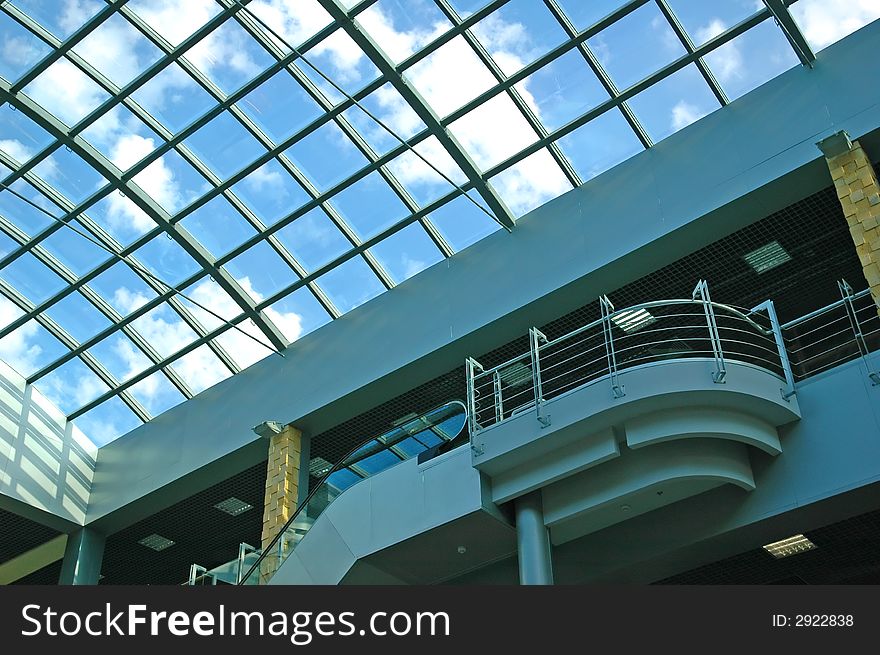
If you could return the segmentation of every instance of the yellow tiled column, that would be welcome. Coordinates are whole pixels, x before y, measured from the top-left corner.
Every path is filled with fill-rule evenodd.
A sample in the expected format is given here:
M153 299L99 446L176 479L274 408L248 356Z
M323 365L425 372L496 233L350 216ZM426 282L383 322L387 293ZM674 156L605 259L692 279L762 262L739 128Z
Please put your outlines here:
M271 436L269 440L269 452L261 543L264 550L281 530L297 506L302 437L302 432L289 424L279 433Z
M875 170L858 141L853 141L851 147L848 151L826 158L847 223L873 297L880 312L880 187Z

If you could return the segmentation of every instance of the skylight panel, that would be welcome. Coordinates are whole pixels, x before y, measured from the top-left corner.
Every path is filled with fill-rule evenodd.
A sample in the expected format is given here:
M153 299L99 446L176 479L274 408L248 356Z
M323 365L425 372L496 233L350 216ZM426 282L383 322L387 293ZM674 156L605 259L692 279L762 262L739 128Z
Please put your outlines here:
M361 239L368 239L398 222L411 213L378 172L374 172L350 186L332 198L331 204L336 207Z
M43 302L63 289L67 284L33 255L28 252L23 254L0 270L0 276L26 298L36 305Z
M120 332L116 332L88 349L89 353L99 362L119 381L125 381L147 369L152 363L145 353L128 337Z
M757 3L751 0L716 0L709 2L702 0L667 0L670 7L696 46L700 46L724 31L746 19L758 10L763 8L763 3Z
M281 331L291 343L330 321L331 317L308 288L301 287L265 309L265 314Z
M310 272L315 270L335 259L353 246L332 222L322 208L315 208L306 214L299 217L276 233L277 238L306 270Z
M429 216L432 222L440 233L455 252L459 251L489 235L501 229L500 225L465 197L460 196L433 211Z
M265 150L255 138L228 112L223 112L184 141L185 145L193 151L203 163L223 181L263 154Z
M311 199L311 197L278 161L273 159L252 172L231 189L265 225L271 225L288 215Z
M122 262L118 262L89 282L89 287L97 291L100 296L123 316L126 316L152 299L157 295L140 277L136 275L128 265Z
M583 31L625 4L629 0L590 0L586 2L582 0L555 0L573 24L579 31Z
M66 58L61 58L53 63L22 91L68 126L73 126L107 100L110 96Z
M265 298L287 287L298 279L294 271L266 241L261 241L223 266L228 270L255 302L260 302Z
M216 257L224 255L254 235L256 230L222 195L218 195L205 204L186 216L179 224L192 235Z
M357 105L343 112L344 117L354 126L363 138L377 154L381 155L401 144L401 139L405 141L427 128L415 112L390 83L386 83L359 103L387 127L383 126ZM393 134L385 128L392 130Z
M512 212L518 217L572 189L572 185L563 173L559 166L547 150L543 148L492 178L489 182L499 193Z
M304 57L320 71L324 76L317 73L311 66L300 60L295 65L308 76L317 87L335 104L343 97L323 76L328 77L347 94L353 95L368 83L380 76L378 70L349 35L341 28L335 31L315 46L304 53Z
M541 122L549 131L553 131L609 99L608 94L579 52L572 50L561 56L515 85L515 87L527 102Z
M112 397L75 419L74 424L80 428L85 435L98 447L102 446L129 432L142 424L141 420L131 411L119 397Z
M53 141L51 135L36 124L19 111L15 111L9 103L4 103L0 108L0 149L19 163L24 164Z
M429 0L408 0L405 4L395 0L380 0L356 16L356 21L380 46L394 63L399 63L453 26L434 3Z
M439 116L445 116L473 99L496 84L496 80L462 36L457 36L407 70L403 75L415 87ZM467 75L461 75L461 71L467 71Z
M512 0L480 21L471 30L503 73L510 76L548 51L567 40L567 35L542 0Z
M134 257L140 265L167 284L176 285L200 270L200 266L196 262L180 245L166 234L162 233L152 239L134 253Z
M130 0L127 4L128 8L132 10L153 29L174 46L178 45L203 25L221 10L221 6L212 0L187 0L182 4L160 0Z
M42 247L75 275L80 277L111 257L108 252L67 227L62 227L47 238L41 243ZM78 222L71 225L80 231L85 233L84 229Z
M362 478L346 468L335 472L328 477L327 481L328 485L340 493L362 479Z
M19 24L4 12L0 12L0 41L5 45L0 51L0 76L11 82L15 82L35 64L50 52L51 48L46 45L37 37Z
M456 185L461 186L467 182L467 178L435 136L430 136L415 147L415 153L410 150L404 152L389 163L388 168L406 189L419 205L423 207L453 191L454 187L446 178Z
M141 209L119 190L110 193L95 204L89 209L88 216L114 239L124 246L129 244L142 235L156 228L157 224Z
M294 2L275 2L271 0L255 0L247 5L247 9L264 22L283 39L283 42L267 31L266 36L276 47L286 50L285 42L291 44L295 47L300 45L323 28L332 22L332 18L321 6L317 0L298 0Z
M73 358L38 380L34 384L37 390L66 414L70 414L79 409L109 390L106 384L78 358Z
M160 356L165 357L172 355L190 344L198 338L197 334L168 303L163 303L144 314L133 321L132 325L145 340Z
M46 329L35 320L31 319L0 340L0 360L6 363L23 376L27 377L56 360L67 353L67 348ZM3 296L0 300L0 315L3 323L8 323L7 317L11 320L23 312Z
M630 106L654 142L659 141L696 121L721 106L695 65L691 64L640 93L629 101Z
M158 371L128 388L131 395L142 404L151 415L156 416L186 400L183 395L168 379L162 371Z
M285 153L319 190L326 190L340 182L368 164L368 160L356 147L335 122L330 121L291 146Z
M644 149L641 143L619 110L615 108L592 120L558 141L561 148L571 162L582 181L586 182Z
M443 255L430 238L424 228L418 223L414 223L382 241L370 250L376 257L379 262L394 280L397 285L443 259Z
M227 294L219 284L210 277L206 277L184 289L184 295L178 296L178 300L190 313L205 331L213 331L224 326L222 319L231 321L241 316L243 311L233 298ZM211 309L210 313L201 307ZM193 303L199 303L200 307ZM192 298L193 302L187 299Z
M116 13L106 19L93 31L73 47L73 51L118 86L123 87L141 73L162 56L162 52L139 31L125 19Z
M880 19L880 4L873 2L853 2L849 0L800 0L789 8L809 44L817 51L821 50L875 20Z
M770 19L765 21L706 55L704 60L732 101L799 63L797 57L780 29Z
M161 143L162 139L126 107L119 103L98 118L82 131L82 136L116 167L124 172L152 151Z
M242 27L233 19L227 19L224 23L207 35L189 50L184 56L225 93L229 94L242 86L271 65L274 61L271 55Z
M100 175L94 168L84 162L81 158L65 147L59 147L48 157L42 161L34 168L34 172L42 179L75 204L79 204L93 193L107 184L107 180Z
M32 237L43 229L55 222L39 210L4 188L0 192L0 214L8 221ZM19 179L11 185L11 189L56 216L61 214L60 208L53 204L26 181Z
M317 282L318 286L323 289L340 312L345 313L357 307L382 293L386 289L361 256L356 256L321 276Z
M624 90L686 53L686 51L666 19L654 3L647 3L613 24L595 36L589 39L587 43L599 61L612 78L619 90Z
M168 213L172 215L204 194L212 187L208 180L203 176L178 153L172 149L160 157L131 179Z
M449 128L480 169L484 171L514 155L537 140L538 135L507 94L499 94L451 124Z
M193 78L175 62L167 66L132 94L132 98L173 133L177 133L211 109L217 103Z
M64 39L72 34L103 8L105 4L99 0L84 0L71 6L68 11L59 11L58 2L51 0L11 0L11 4L19 8L60 39Z
M242 330L261 342L266 343L266 338L250 319L237 321L236 325L239 329L228 329L216 339L217 344L226 350L239 368L244 369L274 353L274 349L262 345L238 330Z
M297 80L286 70L281 70L247 95L236 104L245 113L277 144L285 140L303 128L321 115L323 111L319 104L311 97ZM278 101L283 97L283 102Z
M55 303L46 310L46 315L54 321L78 342L83 343L111 325L110 320L82 295L78 291L74 291Z
M179 375L186 383L195 395L206 389L231 376L231 372L207 345L202 345L178 359L169 367Z

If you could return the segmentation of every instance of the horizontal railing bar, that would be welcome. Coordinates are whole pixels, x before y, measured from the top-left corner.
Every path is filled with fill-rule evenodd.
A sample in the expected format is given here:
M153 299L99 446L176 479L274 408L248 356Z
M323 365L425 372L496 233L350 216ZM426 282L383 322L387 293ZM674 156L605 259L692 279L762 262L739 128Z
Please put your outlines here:
M824 307L792 320L780 326L783 331L793 326L800 324L835 308L843 306L845 303L845 299L840 299ZM870 289L866 289L857 293L852 296L853 299L859 299L870 294Z

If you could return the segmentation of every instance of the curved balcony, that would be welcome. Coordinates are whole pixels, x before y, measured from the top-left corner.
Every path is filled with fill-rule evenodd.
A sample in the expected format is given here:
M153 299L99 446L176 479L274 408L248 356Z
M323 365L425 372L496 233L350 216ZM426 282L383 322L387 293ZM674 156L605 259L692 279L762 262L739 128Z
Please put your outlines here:
M467 360L472 464L490 477L493 502L504 503L538 488L543 489L545 518L555 544L723 484L733 484L747 490L754 487L748 450L754 448L773 456L783 451L776 428L800 417L784 341L771 301L749 311L712 302L704 282L699 283L692 298L654 301L616 311L607 298L600 298L601 319L552 339L532 328L529 351L490 368L472 359Z

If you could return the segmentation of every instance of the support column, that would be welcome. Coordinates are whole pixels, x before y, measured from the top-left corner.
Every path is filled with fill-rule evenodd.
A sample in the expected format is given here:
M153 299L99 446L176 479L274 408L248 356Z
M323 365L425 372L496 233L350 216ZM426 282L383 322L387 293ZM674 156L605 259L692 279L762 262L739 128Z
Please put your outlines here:
M264 551L281 530L297 506L300 471L300 460L302 448L302 432L289 424L278 433L269 436L269 455L268 459L261 547Z
M880 312L880 185L875 171L868 157L858 141L850 141L846 133L839 133L824 140L818 144L826 158L847 223L874 300Z
M106 536L97 532L93 528L84 527L68 535L59 581L59 585L97 585L99 580L105 544Z
M520 585L553 585L551 548L548 530L544 524L541 491L535 491L514 500L515 508Z

